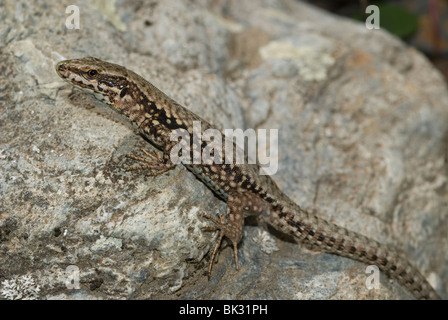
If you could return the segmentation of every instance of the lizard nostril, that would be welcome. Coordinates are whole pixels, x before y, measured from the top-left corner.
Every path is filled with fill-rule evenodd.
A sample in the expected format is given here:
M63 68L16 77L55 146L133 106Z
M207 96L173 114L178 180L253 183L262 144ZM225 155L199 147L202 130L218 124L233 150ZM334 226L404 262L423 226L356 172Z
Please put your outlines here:
M64 70L65 70L66 66L66 61L61 61L59 62L58 62L56 66L56 70L60 72Z
M55 70L56 68L56 73L62 78L64 79L64 71L65 69L63 64L57 64Z

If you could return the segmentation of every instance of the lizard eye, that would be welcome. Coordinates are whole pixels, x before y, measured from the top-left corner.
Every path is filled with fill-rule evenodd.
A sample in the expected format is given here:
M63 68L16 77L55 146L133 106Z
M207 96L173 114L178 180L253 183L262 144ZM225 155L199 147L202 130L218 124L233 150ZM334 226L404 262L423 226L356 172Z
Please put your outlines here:
M88 71L88 76L93 78L94 77L98 75L98 71L94 69L92 69Z

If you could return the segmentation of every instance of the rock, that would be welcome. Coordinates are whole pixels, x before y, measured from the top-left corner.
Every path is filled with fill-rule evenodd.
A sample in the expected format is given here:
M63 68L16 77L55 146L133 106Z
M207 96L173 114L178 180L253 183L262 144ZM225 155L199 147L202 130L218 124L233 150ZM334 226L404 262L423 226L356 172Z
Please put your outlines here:
M79 2L81 29L67 29L65 7L49 2L5 0L0 11L0 90L0 298L26 297L23 291L32 292L31 299L143 299L147 298L234 299L400 299L412 297L405 289L381 275L379 289L367 289L367 265L298 244L251 219L239 248L240 271L235 271L231 248L223 249L209 281L205 272L217 235L201 229L208 223L200 217L200 213L223 213L226 206L182 166L156 178L126 169L135 164L125 155L140 154L140 148L154 150L145 140L134 134L128 123L85 94L60 81L54 70L55 63L63 58L94 56L126 66L146 78L180 103L221 128L278 129L279 139L277 183L294 201L326 219L398 248L424 273L444 298L448 292L447 156L448 91L441 76L422 55L381 30L367 30L364 25L330 15L297 1L236 1L229 5L199 1L163 1L150 4L128 1L106 6ZM73 287L79 278L79 290Z

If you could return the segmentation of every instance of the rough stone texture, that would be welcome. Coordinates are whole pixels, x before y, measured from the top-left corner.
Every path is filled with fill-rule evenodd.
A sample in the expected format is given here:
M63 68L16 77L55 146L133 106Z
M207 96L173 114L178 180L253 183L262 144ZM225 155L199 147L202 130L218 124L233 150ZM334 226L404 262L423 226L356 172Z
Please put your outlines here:
M208 257L217 235L200 230L207 223L197 217L201 212L222 213L226 207L182 166L156 179L124 170L133 164L125 154L138 153L140 148L152 149L127 123L89 97L61 81L54 72L54 64L62 58L94 56L128 66L184 105L221 128L256 128L279 129L279 171L273 178L292 199L336 223L399 248L427 276L443 297L448 295L448 218L447 151L448 91L439 73L418 53L383 31L368 31L363 25L329 15L296 1L253 0L237 1L136 1L78 2L81 13L81 30L70 30L65 27L65 6L48 1L1 1L0 7L0 298L78 299L215 298L252 299L392 299L412 297L405 290L382 275L380 290L366 289L366 265L300 245L250 220L239 250L240 272L235 272L231 249L223 249L209 281L206 275ZM79 268L80 289L66 289L68 265Z

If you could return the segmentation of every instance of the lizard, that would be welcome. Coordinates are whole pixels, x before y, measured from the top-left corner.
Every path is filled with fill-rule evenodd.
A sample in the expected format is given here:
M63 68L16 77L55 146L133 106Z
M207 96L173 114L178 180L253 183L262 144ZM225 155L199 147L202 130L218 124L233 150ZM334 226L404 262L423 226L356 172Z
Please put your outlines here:
M217 197L226 202L226 216L220 214L218 219L210 215L203 215L214 223L206 229L219 231L218 239L211 254L208 270L210 276L215 256L224 238L228 239L233 247L235 266L238 270L237 246L243 235L244 218L250 215L258 215L276 230L318 247L325 252L335 254L377 266L380 270L406 288L418 299L440 299L437 293L422 274L405 258L389 247L363 235L341 227L303 209L282 192L272 178L267 175L260 175L258 165L245 163L241 164L232 163L202 162L198 163L186 162L182 164L212 190ZM171 98L142 77L122 66L91 57L60 61L55 66L57 74L64 80L78 88L93 95L130 121L138 132L164 154L153 154L141 149L148 157L128 156L145 164L131 169L136 170L148 169L148 175L155 176L166 172L175 166L170 157L171 150L178 141L171 141L170 136L173 130L183 130L191 135L194 121L200 121L202 132L213 127L212 125ZM192 145L194 154L200 154L206 147L204 143ZM218 155L223 157L225 149Z

